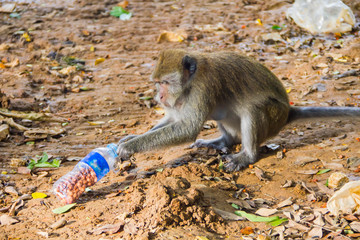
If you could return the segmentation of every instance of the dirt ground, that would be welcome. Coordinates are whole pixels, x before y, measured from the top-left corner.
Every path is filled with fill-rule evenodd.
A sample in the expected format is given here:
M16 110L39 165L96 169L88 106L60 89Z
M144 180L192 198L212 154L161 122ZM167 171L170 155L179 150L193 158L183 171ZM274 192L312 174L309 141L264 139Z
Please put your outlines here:
M8 13L0 13L0 107L12 110L45 112L62 120L56 121L33 121L14 117L15 122L29 128L65 130L59 134L47 134L41 139L26 137L23 131L11 126L9 136L0 142L0 208L4 215L19 196L41 191L49 195L44 199L24 198L23 205L16 209L13 215L18 223L0 226L0 239L152 239L263 239L267 236L276 239L304 239L317 223L310 220L303 228L290 226L286 223L276 228L264 223L255 223L245 220L229 221L220 210L234 213L231 203L253 205L245 210L252 213L262 207L279 210L275 215L283 217L307 216L313 212L320 212L325 219L328 194L323 194L319 185L324 185L331 173L338 171L345 173L351 180L359 180L359 174L350 167L348 160L360 158L360 129L358 120L335 120L293 123L282 130L279 135L263 144L277 144L279 149L264 151L255 166L233 173L226 173L218 168L222 153L209 149L187 149L190 143L166 149L137 154L131 160L131 167L116 173L110 173L80 197L75 208L63 214L54 214L52 210L62 205L51 192L52 184L76 165L75 159L80 159L93 149L119 140L129 134L140 134L150 129L162 116L154 100L155 88L149 77L155 65L158 52L163 49L180 48L209 52L223 50L241 52L258 60L272 70L283 83L289 93L291 104L298 106L360 106L360 76L337 77L344 73L360 68L359 24L351 32L341 36L332 34L313 35L301 29L284 16L292 1L271 0L213 1L198 0L172 1L130 1L126 9L133 14L130 20L122 21L109 14L110 10L120 2L113 0L98 1L92 0L44 0L0 1L0 3L17 2L15 11L21 16L10 17ZM21 160L26 161L44 152L62 160L60 168L43 173L34 171L30 174L21 174L18 170ZM343 222L339 229L326 222L320 227L322 236L336 232L331 238L346 239L346 219L336 219ZM219 135L213 122L208 122L199 137L208 139ZM182 37L176 41L157 40L163 31L176 32ZM346 1L352 9L358 23L360 19L360 1ZM50 225L63 218L68 222L63 228L51 229ZM267 40L265 34L279 33L282 40ZM324 174L302 174L317 169L332 169ZM283 207L276 205L291 197L292 203ZM78 68L71 68L68 59L77 60ZM255 232L247 236L244 227L250 227ZM259 177L259 168L265 172L268 177ZM282 187L286 181L292 181L291 187ZM12 185L17 193L5 190ZM232 151L240 150L238 145Z

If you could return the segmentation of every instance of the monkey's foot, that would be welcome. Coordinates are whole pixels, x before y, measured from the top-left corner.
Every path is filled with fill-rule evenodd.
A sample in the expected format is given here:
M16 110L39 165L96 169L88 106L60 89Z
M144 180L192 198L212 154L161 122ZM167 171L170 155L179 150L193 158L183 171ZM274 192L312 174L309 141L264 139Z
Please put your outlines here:
M252 157L248 156L245 152L239 152L241 153L233 154L225 156L225 160L227 161L224 166L225 171L230 172L238 171L249 166L249 164L256 162L256 157Z
M221 151L224 153L229 153L229 149L227 146L226 142L220 136L220 138L208 140L200 139L196 140L193 144L190 145L190 148L196 148L194 147L200 148L204 147L209 148L213 148Z

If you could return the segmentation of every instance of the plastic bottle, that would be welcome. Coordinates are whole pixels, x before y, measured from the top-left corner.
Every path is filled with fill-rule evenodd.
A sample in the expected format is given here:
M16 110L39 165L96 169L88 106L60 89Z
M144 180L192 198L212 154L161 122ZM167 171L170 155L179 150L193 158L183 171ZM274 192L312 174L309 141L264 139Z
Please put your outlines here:
M54 183L53 190L55 194L63 203L68 204L75 202L79 197L85 190L85 188L93 185L107 174L110 170L114 170L115 165L117 156L116 150L118 145L112 143L105 147L97 148L92 151L75 166L72 171L69 172Z

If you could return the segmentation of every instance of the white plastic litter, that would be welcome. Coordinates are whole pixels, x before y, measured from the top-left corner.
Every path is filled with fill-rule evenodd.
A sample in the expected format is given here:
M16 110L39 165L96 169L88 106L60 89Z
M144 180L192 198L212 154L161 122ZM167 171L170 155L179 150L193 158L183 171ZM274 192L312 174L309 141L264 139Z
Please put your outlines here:
M289 8L286 14L288 18L292 18L296 24L314 34L319 33L342 33L347 32L351 30L355 23L355 18L353 13L350 8L346 5L340 0L295 0L294 4Z
M358 211L360 208L360 181L355 181L347 183L339 190L328 200L327 205L328 210L335 216L339 215L340 212L345 213L351 214Z

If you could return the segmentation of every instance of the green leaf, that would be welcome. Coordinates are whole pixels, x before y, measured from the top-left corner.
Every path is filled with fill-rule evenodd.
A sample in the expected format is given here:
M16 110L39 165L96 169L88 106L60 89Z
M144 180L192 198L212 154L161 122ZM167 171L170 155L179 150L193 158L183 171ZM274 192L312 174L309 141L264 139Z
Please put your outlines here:
M329 180L327 179L324 185L327 187L328 187Z
M231 206L236 209L240 209L240 208L237 204L233 203L232 202Z
M48 161L48 156L46 152L43 152L43 154L39 160L38 159L38 163L43 163Z
M60 214L64 213L68 211L76 205L76 203L71 203L73 204L69 204L62 207L57 208L52 210L52 212L56 214Z
M223 170L224 168L224 164L222 160L223 159L220 159L219 166L219 170Z
M30 141L26 142L26 145L34 145L36 143L33 141Z
M17 19L21 18L21 15L19 13L13 12L12 14L11 12L9 16L12 18L19 18Z
M120 6L117 6L113 7L113 8L110 13L111 16L119 17L119 19L121 15L124 14L129 14L129 12L125 10L125 9Z
M278 25L273 25L272 28L274 30L281 30L282 28Z
M51 162L45 162L37 163L33 166L35 167L40 168L56 168L60 166L61 161L57 159L55 159Z
M35 159L31 159L27 167L30 169L33 169L34 167L43 168L56 168L60 166L61 162L59 159L53 159L50 163L49 161L47 153L44 152L42 156L36 156Z
M83 91L88 91L92 90L92 88L86 87L80 87L80 90Z
M267 222L272 226L274 227L278 226L284 222L288 221L288 219L286 218L280 218L275 220L274 220L270 222Z
M316 174L318 175L326 173L332 170L330 169L323 169L319 170Z
M65 122L60 125L64 126L67 126L69 123L70 122Z
M272 226L277 226L285 222L289 220L286 218L280 218L279 216L265 217L260 216L252 214L247 213L244 211L235 211L235 214L248 219L249 221L254 222L265 222L271 225Z
M158 172L163 172L164 168L160 168L155 170Z
M254 222L271 222L279 219L279 217L277 216L268 217L264 217L252 214L247 213L244 211L235 211L235 214L239 216L247 218L249 221Z

